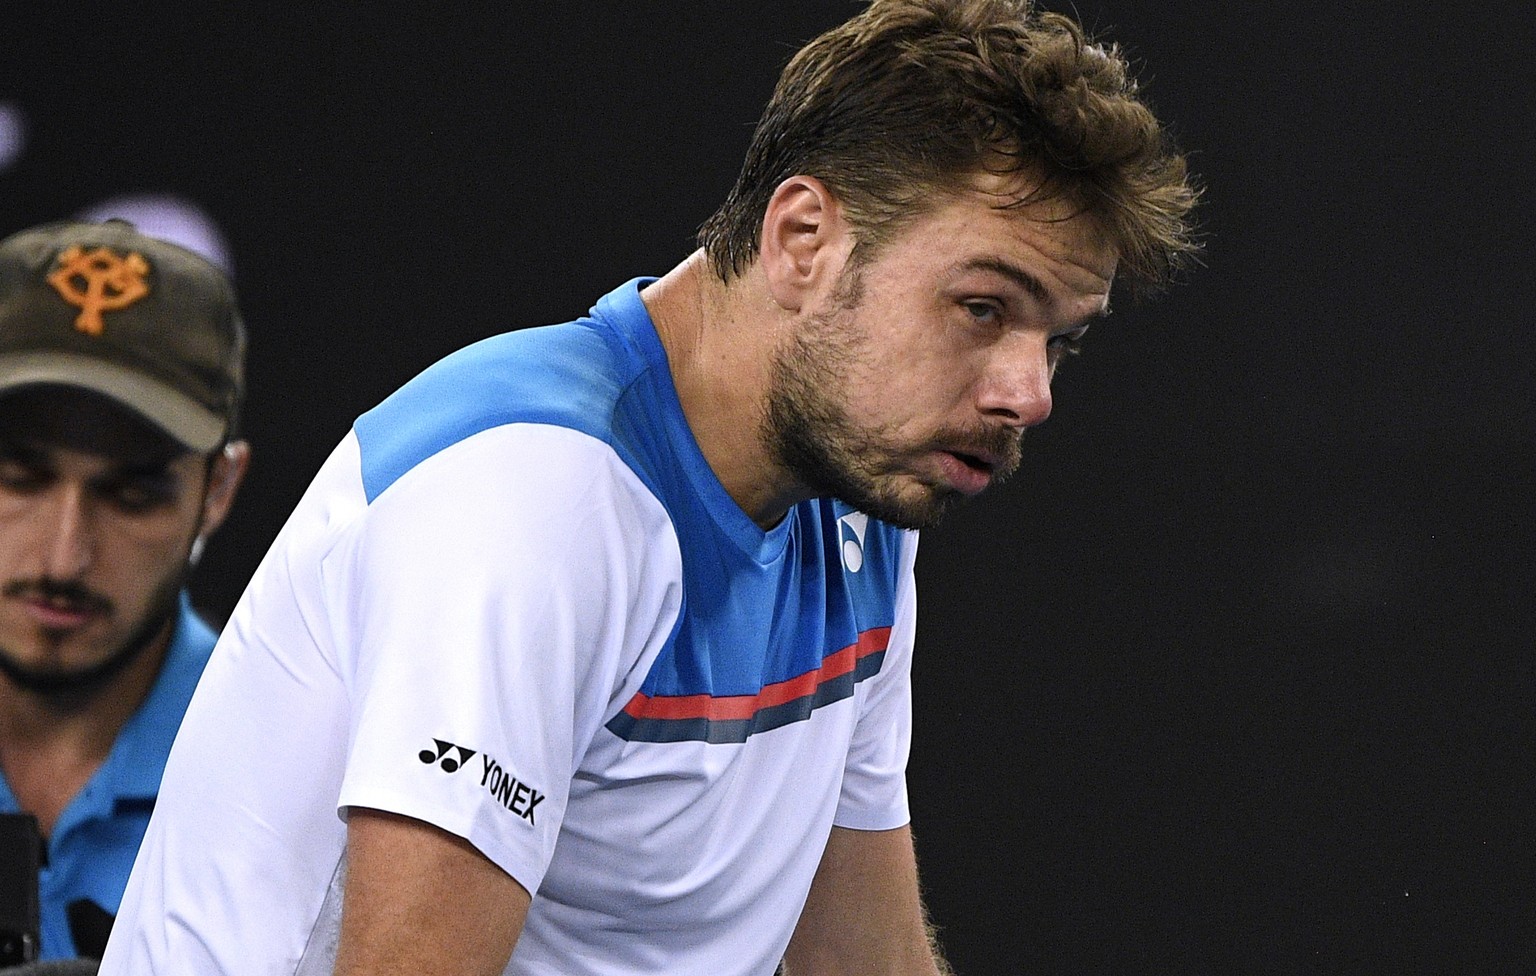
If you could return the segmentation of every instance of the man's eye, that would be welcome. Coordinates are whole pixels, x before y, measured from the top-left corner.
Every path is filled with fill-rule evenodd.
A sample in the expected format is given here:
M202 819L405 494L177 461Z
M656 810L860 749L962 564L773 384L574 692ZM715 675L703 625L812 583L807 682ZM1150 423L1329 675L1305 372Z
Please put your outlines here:
M969 301L964 303L964 307L971 317L978 322L990 324L994 322L999 318L1001 311L995 303L986 301Z
M25 491L41 487L46 482L47 476L46 472L36 466L14 458L0 458L0 486L15 491Z
M1052 337L1049 341L1050 348L1057 356L1076 355L1081 351L1087 328L1075 330Z
M148 511L171 502L172 492L169 486L155 479L135 479L103 486L102 494L115 506L124 512L137 513Z

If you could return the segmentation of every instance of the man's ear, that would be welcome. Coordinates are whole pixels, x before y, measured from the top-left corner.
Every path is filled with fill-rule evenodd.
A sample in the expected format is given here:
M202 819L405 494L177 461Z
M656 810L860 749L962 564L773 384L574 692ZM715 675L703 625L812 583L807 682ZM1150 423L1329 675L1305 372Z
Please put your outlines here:
M835 287L853 244L853 237L840 203L820 180L807 176L792 176L776 188L765 209L760 245L759 258L770 295L779 306L790 312L801 311L818 292Z
M234 440L226 444L210 465L208 485L203 504L202 520L198 538L205 540L223 524L231 509L250 462L251 451L249 443L243 440Z

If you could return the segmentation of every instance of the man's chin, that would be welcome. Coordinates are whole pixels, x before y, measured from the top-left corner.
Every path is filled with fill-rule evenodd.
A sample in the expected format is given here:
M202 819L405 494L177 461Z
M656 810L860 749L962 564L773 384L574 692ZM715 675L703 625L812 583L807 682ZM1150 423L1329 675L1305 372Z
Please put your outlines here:
M856 498L843 497L843 501L871 517L903 529L914 530L932 529L940 524L946 514L966 496L948 487L923 484L916 484L900 496L893 492L882 495L869 492Z
M73 696L90 694L107 686L160 638L168 636L168 629L173 618L168 613L157 613L148 617L111 652L89 663L71 666L63 666L53 663L43 666L25 662L9 650L0 647L0 671L13 685L32 693L45 696Z
M0 672L13 684L27 691L46 694L56 693L89 684L92 674L110 660L81 665L71 665L54 663L40 664L25 660L11 651L0 649Z

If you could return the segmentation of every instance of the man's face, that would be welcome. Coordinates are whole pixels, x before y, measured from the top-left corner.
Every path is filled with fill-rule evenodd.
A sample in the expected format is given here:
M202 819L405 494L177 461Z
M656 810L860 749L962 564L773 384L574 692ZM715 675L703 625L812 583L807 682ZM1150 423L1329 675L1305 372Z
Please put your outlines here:
M99 398L70 390L39 387L0 398L0 651L9 672L40 687L63 687L122 655L130 655L160 633L173 615L192 544L200 529L208 467L205 457L190 453L120 409Z
M1087 217L1077 216L1060 200L1001 210L997 203L1018 197L1018 181L988 176L971 191L918 218L861 265L847 264L835 293L806 319L777 353L764 428L769 445L796 478L815 494L835 496L875 517L909 528L932 526L957 497L977 494L1018 467L1023 430L1046 420L1051 408L1050 382L1058 362L1081 336L1091 319L1106 314L1117 257Z

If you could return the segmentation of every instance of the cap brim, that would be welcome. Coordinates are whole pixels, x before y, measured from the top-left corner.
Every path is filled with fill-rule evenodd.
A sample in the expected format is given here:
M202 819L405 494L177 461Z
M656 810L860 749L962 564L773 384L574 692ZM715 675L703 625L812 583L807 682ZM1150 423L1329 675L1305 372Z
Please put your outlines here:
M51 384L75 387L95 392L115 401L142 417L194 452L205 453L217 447L226 436L226 422L223 417L173 388L138 373L92 358L53 353L28 353L0 357L0 392L32 385Z

